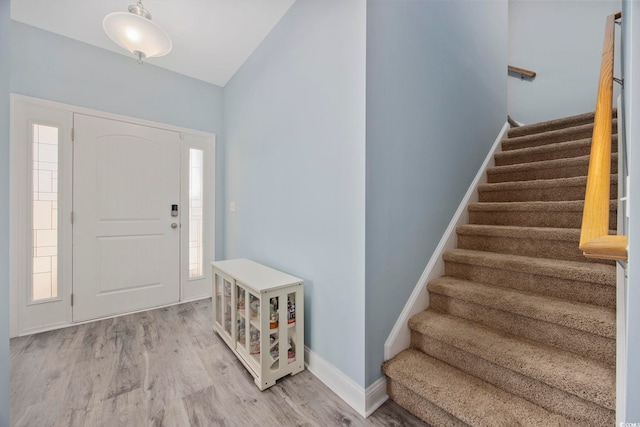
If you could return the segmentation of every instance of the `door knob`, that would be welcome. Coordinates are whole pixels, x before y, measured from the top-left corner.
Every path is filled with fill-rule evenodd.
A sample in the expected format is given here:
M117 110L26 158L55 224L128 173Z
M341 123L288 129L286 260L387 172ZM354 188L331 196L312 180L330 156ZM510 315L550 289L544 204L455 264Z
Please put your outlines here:
M176 229L178 226L178 224L176 223L172 223L171 226L171 228Z

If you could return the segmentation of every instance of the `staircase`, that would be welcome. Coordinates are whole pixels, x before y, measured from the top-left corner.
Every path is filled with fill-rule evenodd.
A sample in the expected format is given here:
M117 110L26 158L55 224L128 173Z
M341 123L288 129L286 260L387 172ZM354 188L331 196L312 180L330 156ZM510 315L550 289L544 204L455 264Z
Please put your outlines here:
M616 318L615 265L611 262L585 259L578 247L594 114L584 114L552 121L512 128L495 157L495 166L486 171L488 183L479 186L479 202L469 205L469 224L457 228L458 248L444 254L445 276L428 283L430 307L410 319L411 347L383 364L390 398L433 426L563 426L574 425L611 426L615 424L615 384ZM617 194L617 139L614 135L612 147L612 198ZM610 228L616 227L616 204L611 201Z

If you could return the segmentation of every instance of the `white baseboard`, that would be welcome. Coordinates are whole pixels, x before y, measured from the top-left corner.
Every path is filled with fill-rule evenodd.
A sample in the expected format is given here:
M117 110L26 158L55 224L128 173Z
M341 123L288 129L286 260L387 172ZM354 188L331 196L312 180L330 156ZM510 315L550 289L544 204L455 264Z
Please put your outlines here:
M386 392L386 378L381 378L365 389L323 358L305 346L305 365L308 370L362 416L366 418L388 399Z
M455 231L458 226L468 222L468 204L478 201L477 187L481 184L486 182L486 169L494 165L494 154L501 151L501 142L510 127L506 121L498 136L454 215L425 269L419 279L384 345L384 359L389 360L410 346L410 332L407 323L412 316L428 308L429 304L429 296L426 287L428 282L442 276L444 272L444 262L441 255L448 250L455 249L457 242L457 236Z
M386 377L383 376L377 380L372 384L366 388L365 394L366 410L364 414L365 418L372 414L377 409L385 402L388 400L387 389L387 384Z

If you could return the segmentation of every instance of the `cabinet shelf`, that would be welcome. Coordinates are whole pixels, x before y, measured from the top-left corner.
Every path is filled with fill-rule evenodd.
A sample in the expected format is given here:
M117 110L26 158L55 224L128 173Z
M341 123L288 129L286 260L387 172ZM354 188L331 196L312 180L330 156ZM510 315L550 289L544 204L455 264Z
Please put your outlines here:
M212 262L213 276L213 293L215 301L212 305L214 329L247 368L254 378L255 383L261 391L273 385L277 379L289 374L293 375L305 369L302 356L304 349L304 300L302 280L246 259ZM270 319L277 319L278 327L270 329Z

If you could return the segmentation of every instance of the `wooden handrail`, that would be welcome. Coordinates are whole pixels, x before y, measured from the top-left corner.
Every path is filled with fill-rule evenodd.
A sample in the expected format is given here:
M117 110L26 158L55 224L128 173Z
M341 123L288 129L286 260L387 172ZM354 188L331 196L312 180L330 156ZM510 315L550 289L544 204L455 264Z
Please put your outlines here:
M508 72L519 74L522 76L527 76L525 77L533 78L536 76L536 72L529 70L517 67L512 66L508 66Z
M615 34L614 30L615 20L621 18L621 11L606 18L605 35L598 89L587 184L579 246L585 257L604 259L627 260L627 236L609 235L610 176L611 160L611 135L613 91L614 45Z

